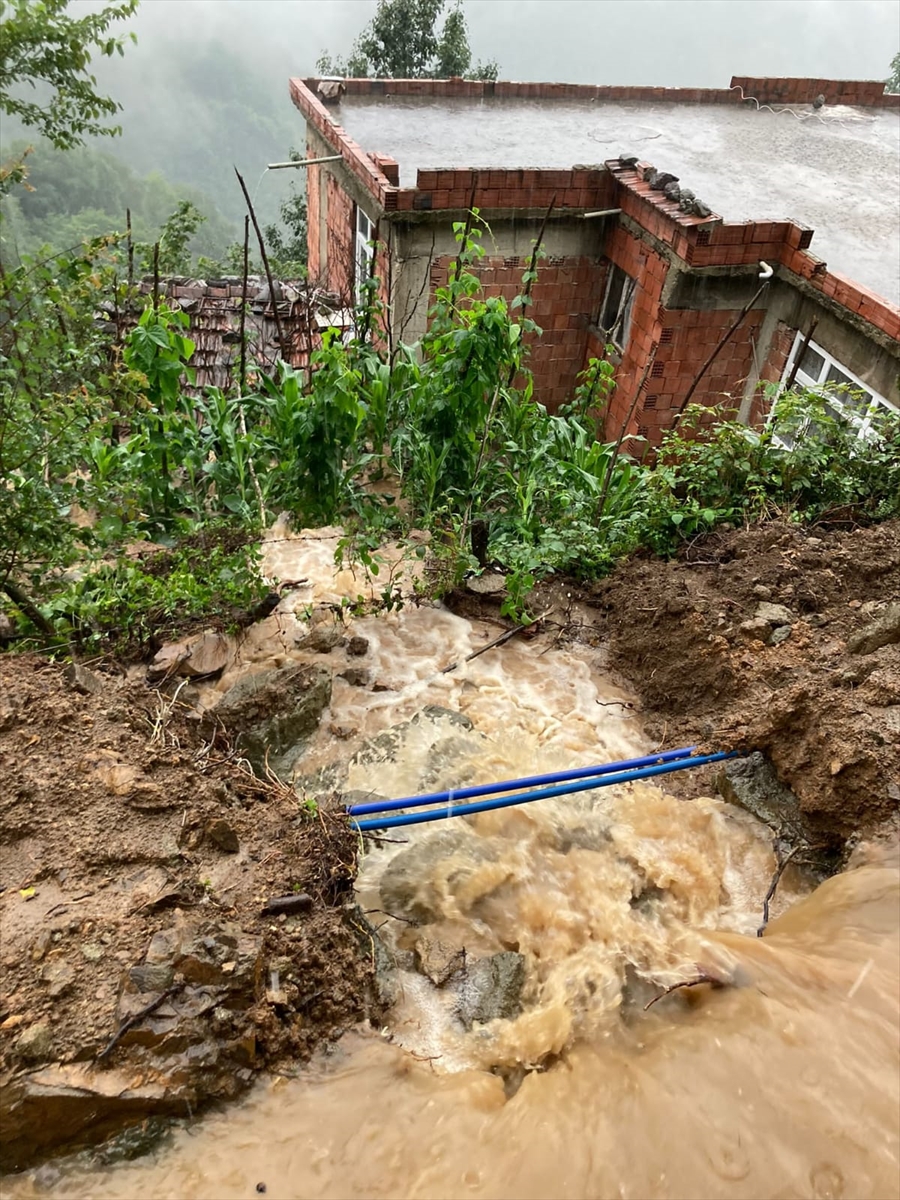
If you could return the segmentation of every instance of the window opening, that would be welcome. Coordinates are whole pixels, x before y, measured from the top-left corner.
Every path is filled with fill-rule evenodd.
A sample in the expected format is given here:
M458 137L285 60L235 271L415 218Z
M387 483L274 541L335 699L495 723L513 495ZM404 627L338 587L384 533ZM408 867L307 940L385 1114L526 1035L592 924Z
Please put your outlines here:
M356 211L355 264L354 295L355 306L359 307L364 302L364 286L370 277L371 267L371 245L374 235L374 224L358 205Z
M894 412L898 411L886 398L875 392L841 364L821 346L810 341L800 359L795 378L795 384L819 393L825 397L824 411L835 420L847 420L855 427L860 438L868 439L873 436L872 424L880 410ZM790 449L802 434L820 432L814 421L808 421L802 429L783 430L775 434L776 441ZM782 377L782 385L790 377L794 364L803 347L804 335L798 331Z
M600 326L606 336L619 350L623 351L628 342L636 281L629 276L618 266L610 264L605 293L601 307Z

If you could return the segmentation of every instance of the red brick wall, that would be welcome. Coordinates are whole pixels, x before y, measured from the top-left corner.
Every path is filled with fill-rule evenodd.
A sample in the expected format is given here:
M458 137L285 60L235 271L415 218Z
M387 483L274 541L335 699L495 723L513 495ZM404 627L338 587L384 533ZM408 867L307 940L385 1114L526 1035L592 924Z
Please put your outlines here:
M470 205L487 210L516 208L546 210L552 202L555 209L600 210L614 206L616 185L608 170L598 167L582 167L567 170L507 169L490 169L418 170L416 188L401 189L389 199L388 210L415 211L467 209Z
M320 173L322 168L318 166L310 166L307 170L307 259L308 274L311 280L318 281L322 267L320 259ZM313 156L308 146L308 157Z
M769 348L766 360L760 372L760 385L754 394L747 422L755 427L761 425L766 417L769 407L762 384L776 383L782 379L796 335L796 330L782 321L778 321Z
M611 399L605 424L605 435L610 441L616 438L627 415L646 367L653 357L660 338L659 304L668 268L666 261L641 240L620 227L613 231L606 244L606 253L611 261L637 282L632 310L629 338L616 373L616 386ZM637 404L627 433L635 433L640 422L641 404ZM595 337L591 354L598 355L603 350Z
M544 332L540 338L532 336L528 339L530 350L529 364L534 377L534 397L552 412L572 396L578 375L585 365L590 326L596 318L603 292L606 264L586 257L550 257L541 263L527 313ZM485 297L501 296L510 302L522 291L522 276L529 262L523 258L484 257L474 269L481 279ZM431 271L431 291L445 283L451 258L443 255L434 261Z
M670 427L689 389L706 361L739 315L739 310L664 310L660 312L659 346L645 387L638 421L639 431L653 445L658 444L662 432ZM691 398L691 402L713 407L722 406L735 411L739 408L744 385L752 369L752 343L757 343L764 313L761 309L748 313L738 331L720 352L699 383Z
M354 271L355 214L354 203L330 172L327 179L327 286L329 290L338 294L344 302L352 304Z

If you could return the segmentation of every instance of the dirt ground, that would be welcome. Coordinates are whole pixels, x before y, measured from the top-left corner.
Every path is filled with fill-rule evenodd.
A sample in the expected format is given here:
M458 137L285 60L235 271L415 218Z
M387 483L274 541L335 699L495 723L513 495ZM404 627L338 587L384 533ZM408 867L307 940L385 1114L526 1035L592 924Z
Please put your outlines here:
M900 522L892 521L868 528L804 530L781 523L711 535L689 546L677 560L667 563L636 558L622 565L611 577L583 591L582 598L593 612L598 632L609 645L609 663L640 696L647 732L669 746L698 742L710 749L761 750L771 759L781 780L794 791L811 833L838 840L894 818L900 806L900 630L868 634L890 622L890 603L900 601ZM774 618L759 605L777 605L789 610L789 622Z
M185 1113L214 1097L227 1097L248 1083L255 1069L287 1058L300 1060L370 1012L371 955L360 952L360 934L348 924L343 907L351 894L357 839L327 812L306 812L290 789L262 783L235 763L220 735L214 744L158 692L111 674L86 677L98 691L83 693L83 680L68 681L64 669L38 656L0 656L0 1088L5 1091L4 1139L18 1146L4 1156L7 1164L29 1161L27 1100L16 1092L15 1081L47 1064L94 1072L85 1085L95 1089L100 1071L138 1070L142 1084L163 1083L162 1090L147 1094L146 1112ZM130 1033L101 1060L96 1059L126 1018L178 981L171 1005L141 1024L149 1038ZM262 915L269 898L310 894L311 909L296 914ZM198 1051L203 1004L214 1015L220 1045ZM42 1081L62 1094L68 1077L58 1075ZM170 974L153 981L151 966Z

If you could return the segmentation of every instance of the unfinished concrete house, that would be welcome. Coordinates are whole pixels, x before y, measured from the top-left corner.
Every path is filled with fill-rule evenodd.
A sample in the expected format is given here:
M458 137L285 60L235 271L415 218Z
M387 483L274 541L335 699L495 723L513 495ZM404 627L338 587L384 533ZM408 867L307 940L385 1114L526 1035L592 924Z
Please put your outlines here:
M368 246L374 237L383 246L377 262L391 338L411 341L422 335L433 290L444 281L455 251L452 226L474 205L490 225L479 270L487 293L514 297L542 222L548 214L532 314L544 335L531 348L536 397L552 411L572 393L579 371L610 342L616 347L617 386L606 420L610 436L632 411L628 432L657 442L688 396L700 404L737 406L742 421L759 423L767 410L761 382L844 383L852 388L840 402L851 408L862 429L875 408L900 409L900 96L885 94L882 83L736 77L723 90L424 80L290 80L291 98L306 120L308 158L308 183L310 276L349 298L370 273Z

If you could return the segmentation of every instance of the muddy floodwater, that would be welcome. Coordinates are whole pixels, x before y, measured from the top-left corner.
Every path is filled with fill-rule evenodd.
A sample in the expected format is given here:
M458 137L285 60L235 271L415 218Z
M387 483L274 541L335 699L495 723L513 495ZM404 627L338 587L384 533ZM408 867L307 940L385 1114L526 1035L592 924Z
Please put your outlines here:
M381 1027L355 1030L308 1068L262 1080L241 1102L178 1128L149 1157L96 1170L81 1159L55 1162L0 1183L3 1197L105 1197L189 1200L265 1195L287 1200L366 1197L611 1198L888 1198L900 1195L900 863L896 844L860 845L846 872L819 885L790 866L781 879L764 937L756 937L775 864L771 829L715 797L674 798L661 787L635 783L398 831L364 858L356 891L395 963L395 1003ZM443 675L439 673L498 632L433 608L409 608L353 625L370 643L371 667L386 689L375 693L335 683L330 720L372 735L400 727L385 762L363 756L348 768L341 786L387 796L500 779L649 753L638 715L606 674L596 649L517 639ZM502 960L521 970L516 1000L507 1016L465 1020L467 963ZM318 579L310 598L353 590L327 574L333 549L326 541L290 562L294 578ZM257 666L289 653L285 625L274 622L247 651ZM327 769L336 741L322 733L298 770ZM712 985L662 992L703 975Z

